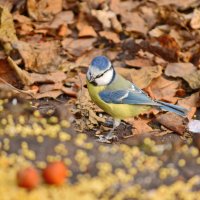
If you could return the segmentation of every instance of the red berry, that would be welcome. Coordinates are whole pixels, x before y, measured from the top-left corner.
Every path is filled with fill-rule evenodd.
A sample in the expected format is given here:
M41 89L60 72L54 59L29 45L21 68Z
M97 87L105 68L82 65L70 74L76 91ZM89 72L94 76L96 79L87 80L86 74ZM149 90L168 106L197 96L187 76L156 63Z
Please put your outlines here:
M59 161L55 162L53 162L48 164L47 166L43 171L43 177L46 182L46 183L51 184L60 185L64 183L66 176L67 178L68 173L67 169L63 162Z
M17 180L18 186L23 187L27 189L32 189L36 187L37 185L38 187L39 181L39 177L38 172L35 168L31 167L27 167L27 168L22 169L18 171L17 176Z

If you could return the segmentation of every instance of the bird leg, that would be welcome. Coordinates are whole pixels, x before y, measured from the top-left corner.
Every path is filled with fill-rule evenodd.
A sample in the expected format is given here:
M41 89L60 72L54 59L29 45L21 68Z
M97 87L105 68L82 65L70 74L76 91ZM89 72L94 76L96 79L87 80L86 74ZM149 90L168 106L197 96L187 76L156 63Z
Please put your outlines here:
M121 121L122 120L116 119L114 119L113 126L113 127L109 132L107 135L103 136L101 135L98 140L99 142L110 143L111 140L116 139L117 139L117 137L114 133L114 130L120 125Z

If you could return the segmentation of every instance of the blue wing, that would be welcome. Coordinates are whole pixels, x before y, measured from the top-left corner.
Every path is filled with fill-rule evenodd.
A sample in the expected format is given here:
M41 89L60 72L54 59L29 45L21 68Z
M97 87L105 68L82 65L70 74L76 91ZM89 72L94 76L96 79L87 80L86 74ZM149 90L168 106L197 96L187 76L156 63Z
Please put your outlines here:
M151 99L141 90L137 88L133 88L135 89L117 90L113 90L115 91L109 90L105 90L99 93L100 98L107 103L124 104L132 104L145 105L149 105L158 106L159 104L155 102Z

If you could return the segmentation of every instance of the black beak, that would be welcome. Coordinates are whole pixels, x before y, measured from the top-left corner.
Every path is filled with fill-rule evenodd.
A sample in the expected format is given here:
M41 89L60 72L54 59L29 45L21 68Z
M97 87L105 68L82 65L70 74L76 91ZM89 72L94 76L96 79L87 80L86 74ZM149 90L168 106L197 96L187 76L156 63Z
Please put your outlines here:
M93 76L90 76L90 78L89 82L92 83L96 80L95 79Z
M97 86L97 84L95 80L95 79L96 78L91 76L89 82L95 86Z

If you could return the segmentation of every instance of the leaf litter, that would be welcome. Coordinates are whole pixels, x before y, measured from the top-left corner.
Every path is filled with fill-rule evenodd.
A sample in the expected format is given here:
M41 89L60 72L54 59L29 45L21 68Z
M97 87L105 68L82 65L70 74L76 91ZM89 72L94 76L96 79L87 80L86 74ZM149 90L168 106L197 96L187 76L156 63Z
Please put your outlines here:
M188 133L199 133L199 122L200 118L199 111L200 104L199 99L200 78L199 69L200 64L199 29L199 16L200 4L198 0L174 1L169 0L151 1L112 0L108 2L103 0L93 1L55 1L43 0L37 1L29 0L18 3L0 3L1 14L0 39L1 46L0 55L0 68L1 86L15 87L16 91L28 94L25 98L37 99L38 102L56 100L69 105L73 115L73 126L78 133L86 133L90 136L96 136L110 131L106 124L111 120L109 116L92 102L86 88L85 75L92 58L98 55L105 55L109 57L119 73L143 89L152 98L184 106L190 110L187 116L190 122L185 118L181 118L171 113L166 113L153 109L141 115L135 119L127 119L116 131L120 143L126 142L134 148L133 152L137 154L136 143L141 135L145 142L144 149L152 142L146 139L153 136L162 140L165 137L170 138L173 144L174 137L182 140L188 137ZM141 171L143 165L150 161L149 160L135 160ZM76 143L83 148L87 147L87 143L77 139ZM160 178L169 173L166 169L159 171ZM127 160L129 156L124 156L128 166L132 166ZM185 163L180 159L177 165L181 165ZM123 194L125 198L129 198L130 194ZM149 194L143 198L151 199ZM81 170L90 169L84 166ZM96 196L92 199L97 199L101 196ZM191 136L197 138L198 134ZM90 185L98 185L96 182ZM128 151L123 150L127 155ZM76 160L85 160L81 158ZM198 138L194 141L198 142Z
M177 2L173 2L173 8L169 8L168 3L164 1L157 3L153 1L142 4L140 2L113 0L108 4L104 1L98 1L94 3L88 1L80 4L78 16L73 10L80 3L68 3L62 5L62 1L58 0L55 8L48 0L36 2L29 0L26 6L28 15L21 11L10 13L7 8L2 7L1 24L2 35L0 38L4 46L9 46L10 56L9 61L12 69L14 69L25 88L30 91L34 88L36 92L35 98L40 98L49 97L56 98L63 94L76 98L78 90L85 85L84 79L81 84L78 75L80 70L85 73L89 64L93 57L104 54L108 56L112 61L118 72L147 92L152 98L166 101L172 103L182 102L190 96L186 93L189 89L184 85L186 80L191 91L199 88L199 71L192 59L192 54L198 55L198 48L193 46L186 47L182 44L191 42L198 39L198 34L194 37L191 33L198 28L198 3L194 1L186 3L182 6ZM10 29L9 34L4 33L5 15L9 17ZM190 118L194 116L197 106L195 104L191 107ZM184 14L184 9L191 8L195 11L189 14ZM185 27L185 32L179 28L178 22L180 22L180 26ZM87 95L84 101L88 102L89 98ZM29 34L34 34L36 37L29 37ZM93 120L95 127L98 123ZM58 36L54 35L56 30ZM162 8L157 6L162 4ZM67 9L62 9L63 5ZM153 112L155 117L157 112ZM162 21L163 25L158 24ZM89 104L87 109L90 110ZM174 23L170 22L174 19ZM179 8L183 10L176 10Z

